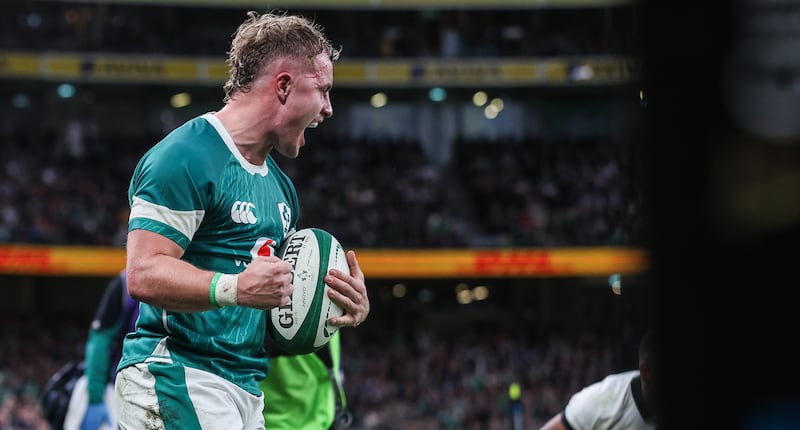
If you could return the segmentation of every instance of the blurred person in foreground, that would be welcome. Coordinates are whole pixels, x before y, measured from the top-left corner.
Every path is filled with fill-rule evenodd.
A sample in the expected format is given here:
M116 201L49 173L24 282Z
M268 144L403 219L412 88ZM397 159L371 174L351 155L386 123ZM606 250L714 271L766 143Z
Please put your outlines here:
M122 343L126 334L133 331L139 314L138 302L130 297L127 291L125 270L109 281L90 326L84 356L84 373L75 384L70 398L63 425L64 430L83 430L116 429L117 423L114 405L114 382L116 367L120 359Z
M562 411L551 418L540 430L649 430L656 429L658 408L658 358L658 335L652 330L645 333L640 340L638 355L639 364L638 369L609 375L600 381L594 383L573 394Z
M121 429L163 428L168 429L264 429L264 399L260 384L270 369L264 342L268 309L288 304L292 290L292 266L274 255L286 236L295 230L300 207L294 185L269 154L273 149L285 157L295 158L304 144L306 128L315 128L334 113L329 95L333 84L333 63L340 55L316 23L295 14L250 12L233 36L227 62L230 72L222 109L193 118L171 132L144 155L134 171L129 188L130 217L127 244L127 278L130 295L142 302L136 330L125 338L115 386L117 414ZM370 308L364 277L353 250L346 252L350 273L332 270L325 276L330 298L344 309L344 315L330 318L331 325L355 327L367 317Z
M293 355L284 351L267 335L265 340L270 356L270 372L261 384L265 398L264 414L267 428L273 430L339 430L349 428L353 420L352 414L347 408L346 397L344 389L344 377L341 364L341 331L337 330L325 347L311 354Z

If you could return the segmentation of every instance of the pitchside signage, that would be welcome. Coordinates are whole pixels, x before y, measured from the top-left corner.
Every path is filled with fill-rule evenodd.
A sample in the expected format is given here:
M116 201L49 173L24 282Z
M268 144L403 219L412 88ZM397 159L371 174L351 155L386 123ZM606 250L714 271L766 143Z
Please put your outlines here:
M435 85L456 86L523 86L564 85L576 82L571 70L575 67L575 59L506 58L502 59L436 59L420 61L410 60L340 60L335 65L336 86L348 87L377 86L418 87ZM52 53L0 52L0 77L11 77L27 79L146 83L182 83L220 85L228 78L228 68L223 59L208 57L185 57ZM580 61L580 66L592 72L581 79L580 84L627 82L634 79L632 61L622 57L586 57Z
M216 59L145 56L44 53L38 54L14 52L0 52L0 76L49 80L59 80L63 79L92 81L169 83L184 82L225 82L222 78L227 72L222 61L222 67L216 65L220 60ZM220 76L210 77L211 72Z
M501 277L606 276L610 273L635 274L644 272L648 266L648 259L644 249L620 247L590 247L586 248L530 248L446 250L372 249L357 250L360 266L370 278L397 279L424 279L464 277ZM70 247L23 245L0 245L0 275L87 276L112 276L125 266L125 249L110 247Z

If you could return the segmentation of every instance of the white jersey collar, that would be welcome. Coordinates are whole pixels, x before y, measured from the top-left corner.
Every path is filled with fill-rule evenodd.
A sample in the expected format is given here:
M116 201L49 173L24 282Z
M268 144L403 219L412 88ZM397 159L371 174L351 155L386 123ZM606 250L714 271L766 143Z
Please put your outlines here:
M258 174L265 177L268 173L268 169L266 161L260 165L255 165L246 160L242 155L236 146L232 138L218 118L209 112L200 116L208 121L215 129L223 140L230 151L239 162L241 166L251 174Z

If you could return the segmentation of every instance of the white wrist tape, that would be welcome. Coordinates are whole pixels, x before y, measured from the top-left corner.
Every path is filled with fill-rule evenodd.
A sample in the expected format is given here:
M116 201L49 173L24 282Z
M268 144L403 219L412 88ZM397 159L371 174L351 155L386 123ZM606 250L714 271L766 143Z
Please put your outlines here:
M231 306L236 306L238 303L238 275L228 274L221 274L217 273L212 281L210 294L211 292L212 296L211 303L218 307Z

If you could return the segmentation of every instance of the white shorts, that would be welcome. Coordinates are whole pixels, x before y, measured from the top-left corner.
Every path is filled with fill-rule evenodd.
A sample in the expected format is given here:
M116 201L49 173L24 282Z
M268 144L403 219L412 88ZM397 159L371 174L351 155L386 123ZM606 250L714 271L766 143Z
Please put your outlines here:
M82 375L76 382L70 398L63 425L63 430L79 430L83 421L86 411L88 407L89 399L87 386L88 382L86 375ZM106 387L104 394L104 402L108 411L109 418L111 422L108 429L116 429L116 411L114 405L114 386L110 382Z
M123 430L159 429L172 430L265 430L265 423L263 413L264 404L263 395L256 396L227 380L211 373L175 364L152 362L138 364L121 370L116 377L115 392L119 428Z

